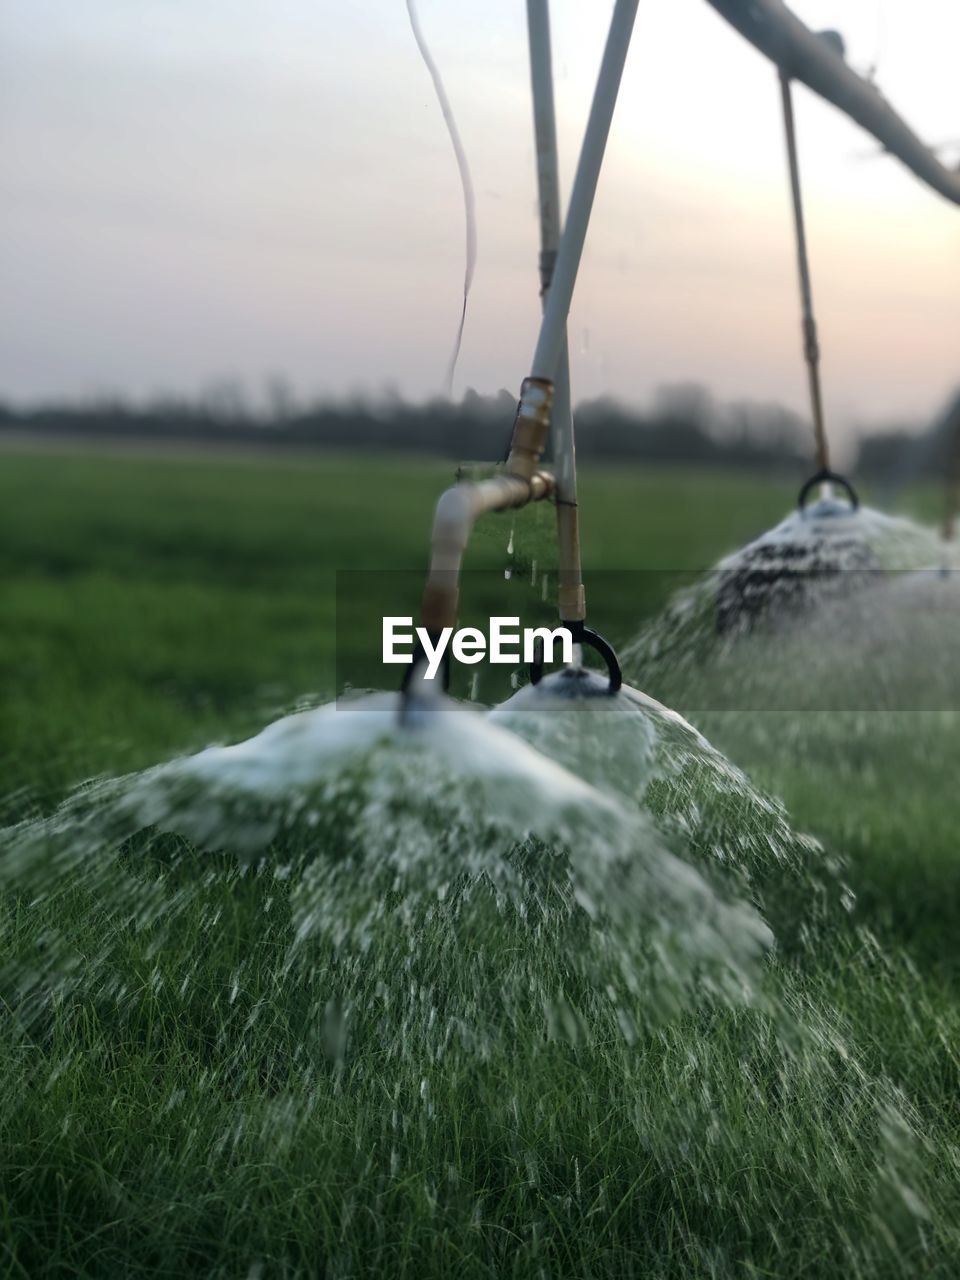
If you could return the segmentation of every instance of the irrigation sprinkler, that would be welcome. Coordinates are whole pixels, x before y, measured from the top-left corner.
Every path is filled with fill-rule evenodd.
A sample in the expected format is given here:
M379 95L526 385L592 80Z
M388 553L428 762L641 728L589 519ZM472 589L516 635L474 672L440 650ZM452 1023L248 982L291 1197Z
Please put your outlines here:
M945 167L934 148L922 142L871 82L858 75L845 61L843 41L835 31L813 33L779 0L708 0L711 5L777 67L789 174L802 313L803 354L807 370L815 445L815 471L800 489L797 512L739 552L724 579L717 600L717 628L722 631L742 622L751 623L769 600L797 603L809 599L800 578L819 580L847 569L867 569L879 567L863 533L859 500L851 482L831 469L820 382L819 351L804 219L791 83L802 82L872 134L886 152L897 158L918 178L954 204L960 204L960 170ZM816 491L820 500L807 505ZM837 488L846 499L837 500Z
M577 647L575 663L543 682L543 642L530 668L531 683L542 686L543 692L580 696L611 695L620 689L623 680L615 651L601 635L586 626L586 603L581 561L575 442L570 383L568 340L565 315L555 380L551 422L556 480L555 500L557 515L558 562L558 608L560 621L567 626ZM527 11L540 221L540 267L541 295L546 313L561 236L559 173L548 0L527 0ZM605 684L582 665L582 650L586 645L602 656L609 675Z
M832 469L820 378L820 353L805 224L792 89L793 79L800 79L872 131L919 176L960 202L960 174L952 175L912 133L874 89L846 66L842 39L834 32L812 33L778 0L747 4L709 1L777 65L778 72L800 293L803 356L806 367L815 446L815 471L799 490L798 513L742 550L732 570L723 577L717 601L717 627L721 632L745 623L749 625L773 603L797 606L810 600L808 586L847 569L871 569L879 566L858 527L859 499L851 481ZM820 498L810 506L808 501L816 491ZM835 497L838 488L846 500Z
M786 609L796 611L809 604L811 589L845 569L871 569L878 566L858 527L860 501L851 481L831 468L829 440L825 420L820 373L820 352L806 231L790 73L780 64L779 81L801 307L802 352L806 368L814 443L815 470L798 491L798 512L744 548L734 558L735 563L722 575L716 601L716 628L721 633L750 627L759 619ZM824 41L832 58L838 57L835 41ZM818 500L807 505L816 492ZM837 499L836 489L846 497Z
M556 499L559 555L559 617L577 644L575 665L544 682L542 660L531 664L531 682L551 692L617 693L622 681L613 647L586 626L586 604L581 572L575 454L566 325L603 158L639 1L616 0L562 231L547 0L527 0L541 233L540 268L543 311L529 376L523 381L505 470L492 479L458 484L440 497L434 518L429 572L421 603L421 622L431 639L457 622L460 570L473 525L484 514L518 508L549 498ZM797 512L737 554L733 569L724 577L717 603L718 630L762 612L766 594L784 597L781 579L800 575L829 576L843 569L877 567L872 551L860 532L862 512L852 482L832 470L820 380L820 358L804 219L791 82L805 83L873 135L884 150L900 159L917 177L952 202L960 204L960 171L945 167L934 150L920 140L870 81L856 74L845 62L843 41L836 32L813 33L779 0L708 0L715 9L776 65L780 84L802 310L803 352L807 370L815 445L815 471L799 491ZM595 649L607 664L608 680L600 681L582 668L580 656L584 644ZM557 472L541 469L540 462L552 427ZM402 687L409 696L424 657L416 652Z
M432 532L430 567L421 605L421 623L431 637L456 624L459 600L459 573L473 524L481 515L525 506L559 492L557 478L538 467L550 430L557 383L560 387L560 420L566 434L561 446L562 499L558 521L563 571L560 605L562 624L568 626L577 644L595 646L608 664L610 693L619 690L621 679L613 648L585 626L585 605L580 569L572 418L569 407L569 377L565 377L567 320L603 158L639 0L616 0L572 187L565 226L560 233L555 124L545 5L531 19L531 67L534 90L541 214L541 270L550 267L539 334L528 377L524 380L504 472L491 480L459 484L443 493L437 505ZM404 693L410 693L423 655L415 654L404 679Z

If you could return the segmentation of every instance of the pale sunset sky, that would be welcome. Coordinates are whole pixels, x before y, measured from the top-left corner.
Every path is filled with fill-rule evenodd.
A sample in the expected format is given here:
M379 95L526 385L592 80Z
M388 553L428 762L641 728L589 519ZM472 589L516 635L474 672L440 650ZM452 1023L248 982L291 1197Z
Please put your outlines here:
M231 376L256 393L270 374L281 374L302 397L394 389L413 399L437 392L442 382L460 306L464 237L461 193L449 140L401 0L4 0L0 9L0 284L0 397L27 402L49 397L194 391ZM662 383L697 379L723 398L770 399L804 409L795 266L775 71L702 0L645 0L640 9L571 317L574 396L608 394L639 405ZM826 397L835 431L849 435L859 423L929 417L960 380L960 212L888 158L871 158L872 140L800 85L796 102ZM480 253L454 393L518 388L532 355L538 318L535 183L523 0L419 0L420 20L454 104L476 187ZM810 26L839 28L855 69L877 66L877 83L924 139L955 145L943 158L960 160L960 6L936 0L795 0L794 9ZM565 194L569 185L611 8L610 0L554 0L551 15Z

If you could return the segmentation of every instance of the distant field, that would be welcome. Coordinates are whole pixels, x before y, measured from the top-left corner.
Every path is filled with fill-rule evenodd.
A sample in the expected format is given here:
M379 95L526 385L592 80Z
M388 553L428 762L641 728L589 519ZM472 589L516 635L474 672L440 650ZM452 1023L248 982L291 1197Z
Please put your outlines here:
M564 1047L450 1076L406 1147L399 1141L394 1068L373 1043L358 1047L345 1075L319 1073L284 1148L259 1145L254 1123L242 1135L239 1114L276 1119L302 1061L323 1063L305 996L289 983L282 965L286 934L261 917L261 879L221 876L204 911L185 913L179 954L155 954L138 926L107 939L95 896L51 905L41 930L23 897L0 896L6 939L21 958L61 926L75 942L82 974L115 945L129 958L124 1010L66 1002L44 1034L0 1037L0 1270L2 1275L314 1275L690 1277L851 1277L960 1274L960 1006L956 994L960 929L960 847L955 778L958 723L945 714L839 720L824 737L795 719L706 717L706 729L739 765L788 803L794 823L848 860L851 918L780 975L792 1007L819 1010L832 1027L828 1044L801 1046L793 1066L778 1064L767 1030L727 1011L691 1015L631 1055L606 1042ZM48 811L82 778L142 768L183 750L247 735L298 702L336 692L337 572L422 570L434 499L451 477L443 464L332 455L292 458L144 454L5 453L0 460L0 819L7 823ZM795 497L793 482L726 473L599 468L582 474L583 536L593 623L620 644L663 602L673 571L699 570L783 516ZM513 561L506 556L509 517L484 525L469 561L494 595L507 564L547 555L549 510L517 517ZM878 1075L891 1083L921 1140L858 1117ZM224 1067L219 1047L237 1028L244 998L261 1017L251 1059ZM828 1056L843 1095L804 1096L801 1065L814 1052ZM702 1105L703 1129L689 1129L671 1110L674 1085ZM186 1021L170 994L188 969L197 981ZM629 599L604 569L646 570ZM408 1116L425 1100L425 1075L404 1080ZM661 1126L638 1146L633 1122L643 1110ZM515 1118L491 1128L484 1116L509 1097ZM360 606L340 592L340 629ZM869 1076L848 1072L847 1044ZM158 877L187 874L159 857ZM233 1008L238 972L251 988ZM936 494L917 504L935 514Z

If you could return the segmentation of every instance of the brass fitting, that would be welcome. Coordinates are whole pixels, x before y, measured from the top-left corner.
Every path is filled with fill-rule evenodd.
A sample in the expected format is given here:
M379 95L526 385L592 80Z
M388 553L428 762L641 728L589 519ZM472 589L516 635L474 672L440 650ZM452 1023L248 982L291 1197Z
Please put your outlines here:
M585 591L582 583L575 586L560 586L558 592L559 615L562 621L583 621L586 616Z
M528 376L523 383L506 468L507 473L529 481L536 470L546 443L549 432L554 385L549 380Z

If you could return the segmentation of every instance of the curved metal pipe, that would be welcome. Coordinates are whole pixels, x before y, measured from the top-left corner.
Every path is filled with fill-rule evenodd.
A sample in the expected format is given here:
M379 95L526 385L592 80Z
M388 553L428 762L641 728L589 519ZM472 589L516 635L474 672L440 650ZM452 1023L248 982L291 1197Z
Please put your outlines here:
M552 495L556 487L554 476L537 468L548 435L552 398L552 384L529 377L524 381L509 453L504 472L484 481L460 483L444 492L437 503L431 539L431 562L421 605L421 624L432 634L440 632L444 627L456 625L459 595L459 575L463 557L474 523L482 514L521 507Z
M708 0L712 7L761 52L775 63L784 75L802 82L858 123L920 179L949 201L960 205L960 169L953 170L942 164L932 149L917 136L875 86L852 70L847 64L839 48L805 26L781 0Z
M464 554L475 522L484 514L517 508L551 496L555 489L554 477L546 472L535 472L529 481L506 473L484 481L459 484L442 493L436 507L431 539L431 560L421 605L421 623L431 634L438 633L445 627L456 626L459 600L459 578Z

